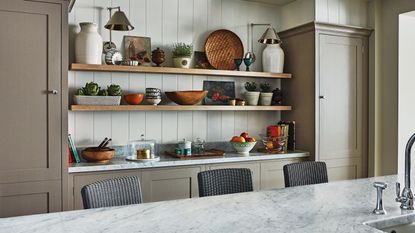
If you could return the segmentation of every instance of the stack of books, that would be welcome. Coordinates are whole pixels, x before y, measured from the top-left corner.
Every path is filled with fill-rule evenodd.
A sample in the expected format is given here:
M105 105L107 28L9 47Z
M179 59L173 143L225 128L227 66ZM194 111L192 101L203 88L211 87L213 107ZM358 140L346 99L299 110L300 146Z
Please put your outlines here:
M69 163L80 163L80 158L77 151L76 147L73 140L72 139L71 135L69 133L68 138L68 159Z

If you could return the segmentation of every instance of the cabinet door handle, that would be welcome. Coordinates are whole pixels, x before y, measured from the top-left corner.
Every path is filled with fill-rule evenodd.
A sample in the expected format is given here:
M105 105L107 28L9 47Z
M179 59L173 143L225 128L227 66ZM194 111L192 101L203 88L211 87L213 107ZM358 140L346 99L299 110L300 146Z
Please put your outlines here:
M325 99L327 98L323 95L321 95L320 94L319 99Z
M59 93L58 90L50 90L49 93L52 94L57 95Z

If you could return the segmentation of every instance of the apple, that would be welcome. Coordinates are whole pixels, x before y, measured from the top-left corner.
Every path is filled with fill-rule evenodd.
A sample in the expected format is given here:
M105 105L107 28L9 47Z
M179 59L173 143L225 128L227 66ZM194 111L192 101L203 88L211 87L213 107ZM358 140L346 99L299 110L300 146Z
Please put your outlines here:
M246 138L250 138L249 137L248 133L244 132L240 135L240 136L246 139Z
M256 142L256 139L251 137L247 137L249 138L245 138L246 142Z
M246 142L245 138L240 136L235 136L230 140L233 142Z

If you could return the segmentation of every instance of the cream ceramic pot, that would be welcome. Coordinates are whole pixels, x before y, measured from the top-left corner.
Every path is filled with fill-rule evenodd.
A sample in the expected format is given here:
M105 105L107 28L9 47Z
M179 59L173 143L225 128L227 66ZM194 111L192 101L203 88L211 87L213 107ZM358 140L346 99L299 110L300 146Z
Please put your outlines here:
M97 24L91 23L85 22L87 23L80 23L81 30L78 34L75 40L75 57L77 63L88 64L101 64L102 58L102 52L103 40L98 32L98 28Z
M283 73L284 61L284 52L280 46L280 44L268 44L264 50L263 51L262 57L263 71L266 72L279 73Z
M190 68L191 61L191 57L179 57L177 58L173 58L173 63L176 68L188 68L186 69Z

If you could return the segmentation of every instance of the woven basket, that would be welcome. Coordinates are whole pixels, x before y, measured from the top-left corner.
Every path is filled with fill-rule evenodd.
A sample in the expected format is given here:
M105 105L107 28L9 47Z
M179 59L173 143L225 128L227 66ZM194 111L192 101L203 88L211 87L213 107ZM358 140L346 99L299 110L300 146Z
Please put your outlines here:
M215 69L228 70L232 70L237 69L233 59L243 58L244 50L243 45L240 39L236 34L228 30L222 29L213 32L209 35L206 41L205 46L205 50L206 56L209 62Z

